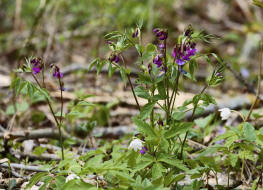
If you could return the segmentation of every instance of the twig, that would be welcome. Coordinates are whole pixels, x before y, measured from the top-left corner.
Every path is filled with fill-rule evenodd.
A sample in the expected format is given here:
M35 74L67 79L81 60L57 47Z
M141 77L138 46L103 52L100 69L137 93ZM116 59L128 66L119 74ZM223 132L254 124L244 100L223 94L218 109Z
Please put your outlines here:
M58 139L59 141L59 133L57 129L46 128L44 129L40 129L28 131L18 131L10 132L0 133L0 138L11 139L17 139L17 141L21 141L20 142L24 140L33 139L45 138ZM76 138L67 133L63 130L62 131L62 135L64 139L68 138L72 138L79 144L83 143L83 140Z
M36 160L50 161L54 160L59 161L62 160L55 154L44 153L39 156L31 153L24 153L19 151L11 150L11 154L19 158L26 158L28 157L29 159Z
M260 84L261 80L262 68L262 49L263 43L261 42L260 43L259 61L259 66L258 81L257 88L256 97L253 103L250 108L249 112L245 120L245 121L249 120L249 119L256 104L259 98L260 94Z
M22 164L12 163L10 163L11 168L15 168L20 169L31 171L40 172L44 172L49 170L43 169L39 166L30 166ZM9 167L8 163L2 163L4 164L0 164L1 167L9 168Z
M235 71L233 69L228 63L224 63L226 67L234 76L239 82L245 86L246 86L247 90L252 93L257 94L257 93L254 88L253 85L247 82L240 73L238 73ZM263 100L263 98L259 93L258 97L262 102Z

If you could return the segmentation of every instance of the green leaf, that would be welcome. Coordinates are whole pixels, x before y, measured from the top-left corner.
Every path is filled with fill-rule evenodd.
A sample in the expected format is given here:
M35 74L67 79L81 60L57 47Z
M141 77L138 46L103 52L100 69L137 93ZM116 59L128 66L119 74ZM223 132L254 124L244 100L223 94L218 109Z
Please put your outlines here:
M179 174L174 177L173 182L176 182L180 181L185 178L186 174L182 173L184 174Z
M24 112L28 110L29 106L30 105L26 102L21 102L23 103L16 103L16 107L18 112ZM6 113L7 115L11 115L15 113L14 105L9 105L7 108Z
M197 125L198 126L202 128L205 128L206 127L213 121L215 114L210 114L210 115L204 118L197 119L194 121Z
M144 135L151 138L156 138L157 136L154 131L152 127L148 124L142 120L138 118L135 117L134 116L133 121L138 128L139 131Z
M29 182L26 187L26 189L32 188L32 186L36 184L40 179L48 174L48 172L41 172L34 175L34 176L30 178Z
M127 82L127 77L126 72L124 68L120 67L120 73L125 86L126 86Z
M169 158L170 155L162 155L158 158L157 159L158 161L166 163L175 167L184 171L188 171L189 170L184 164L182 161L175 158Z
M94 187L94 186L88 183L86 183L79 179L74 179L69 181L61 187L61 190L84 190L92 188L90 187Z
M151 52L152 53L156 51L156 46L152 44L148 44L146 48L146 50L147 52Z
M234 167L235 167L238 161L238 155L234 154L229 154L228 157L229 162L233 168Z
M246 121L243 125L242 131L245 138L247 140L251 142L256 140L256 133L254 127L254 126L247 122Z
M48 148L44 147L39 146L35 148L33 152L33 154L38 155L36 156L41 156L47 149Z
M144 50L144 46L136 44L135 43L135 47L138 53L141 54L143 51Z
M136 167L132 170L136 172L146 168L148 166L154 162L152 161L144 161L146 162L140 162L138 165L137 163Z
M242 150L244 151L240 151L238 155L240 159L244 160L242 159L248 159L252 161L255 161L255 157L253 152L248 150Z
M152 176L153 180L158 179L158 178L163 176L162 175L163 168L161 164L157 162L158 163L154 163L152 169Z
M138 73L139 81L144 84L152 84L152 81L149 75L144 74L140 73Z
M156 103L157 102L152 102L148 103L141 108L140 115L141 119L144 119L148 117L151 113Z
M150 95L146 89L142 86L138 86L134 88L134 89L136 96L146 99L149 99L150 97Z
M46 188L48 185L53 179L51 176L45 176L42 178L42 182L45 184L41 185L42 186L38 189L40 190L44 190L48 189Z
M16 180L15 179L11 179L9 182L8 189L11 190L16 186Z
M263 8L263 2L262 2L259 0L253 0L253 4L259 7Z
M164 99L166 98L165 87L164 86L164 82L162 81L158 83L157 86L158 91L160 96Z
M181 111L177 110L179 111L174 111L172 116L174 120L178 121L182 120L185 116L185 111Z
M167 139L175 137L177 135L179 135L185 133L191 128L195 125L194 124L193 122L183 122L181 123L176 125L172 125L172 128L169 130L165 132L165 136Z
M97 58L93 60L90 64L88 70L89 71L98 63L99 59Z

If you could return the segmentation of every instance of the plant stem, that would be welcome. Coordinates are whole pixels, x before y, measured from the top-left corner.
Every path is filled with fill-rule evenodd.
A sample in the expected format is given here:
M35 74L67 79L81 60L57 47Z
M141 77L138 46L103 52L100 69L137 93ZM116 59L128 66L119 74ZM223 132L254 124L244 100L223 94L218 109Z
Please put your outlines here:
M227 183L227 187L229 190L230 177L230 166L228 166L228 174Z
M179 80L180 74L179 67L178 65L177 72L176 81L174 86L171 98L169 104L173 103L172 104L171 111L171 114L174 106L177 93L178 89Z
M183 151L186 140L189 132L189 130L188 130L185 135L181 148L180 158L183 159ZM199 100L194 106L194 107L191 117L190 121L192 122L193 121L195 112L197 108ZM200 95L203 94L206 89L207 89L208 85L204 86L204 87L200 93Z
M48 104L49 108L56 123L57 127L59 130L60 140L61 146L62 160L64 160L64 147L62 143L61 142L63 141L61 129L60 124L57 119L55 115L54 111L48 98L46 97L45 96L46 101ZM33 77L37 84L38 84L39 88L42 88L39 82L33 73L31 73Z
M260 92L260 84L261 80L262 68L262 48L263 44L261 40L260 44L259 59L259 71L258 75L257 79L258 77L258 81L257 88L256 97L253 103L250 108L249 112L245 120L246 121L248 121L256 104L259 98Z
M140 112L141 109L136 95L131 81L130 76L131 75L127 74L128 81L130 86L135 100L138 108ZM127 68L126 63L122 55L120 53L120 56L125 66L125 68Z
M150 118L151 122L151 125L153 129L154 127L154 109L153 107ZM154 88L152 91L152 96L154 96Z
M60 76L58 77L59 81L61 95L60 99L61 103L61 108L60 123L59 128L60 142L61 146L62 160L64 160L64 148L62 134L61 129L63 121L62 119L63 115L63 103L64 105L63 100L63 86Z
M164 88L166 88L164 92L166 98L164 102L165 102L166 118L167 124L168 124L170 119L170 115L169 110L170 110L169 99L169 85L168 70L167 62L166 51L166 40L164 40L164 50L162 52L164 56L164 67L165 73L164 84Z

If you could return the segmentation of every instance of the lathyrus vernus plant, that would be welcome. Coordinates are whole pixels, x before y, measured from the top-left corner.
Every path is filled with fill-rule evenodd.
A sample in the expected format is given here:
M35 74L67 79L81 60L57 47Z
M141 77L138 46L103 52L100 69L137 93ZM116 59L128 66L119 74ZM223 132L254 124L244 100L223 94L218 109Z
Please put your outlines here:
M16 91L16 95L20 93L23 89L27 91L27 95L29 96L31 100L36 98L37 97L41 99L42 98L45 100L48 105L51 113L54 119L59 132L61 151L62 160L64 160L64 149L62 133L63 119L64 118L63 111L63 106L64 104L63 99L63 95L64 87L62 79L63 77L63 73L61 72L59 67L55 65L51 65L50 68L51 73L52 71L52 76L58 80L60 95L60 111L59 113L55 113L55 112L52 105L52 101L48 91L46 88L45 80L44 71L46 68L44 63L41 58L31 58L27 60L26 59L26 64L22 65L22 68L18 69L17 72L19 72L30 73L35 82L35 83L25 80L23 80L21 76L17 78L12 82L11 87L15 89Z
M129 175L134 179L133 184L134 189L140 189L148 185L149 189L154 188L176 187L178 181L182 180L187 174L198 177L201 177L203 173L209 172L209 168L198 170L198 164L193 160L187 159L187 152L183 151L187 144L187 138L194 125L194 117L196 113L200 114L208 104L216 104L214 98L205 92L208 87L217 86L223 81L222 73L224 69L224 64L214 53L208 54L202 54L199 52L196 44L202 41L209 42L213 35L207 35L203 32L195 32L191 26L186 29L183 34L178 37L172 50L167 44L168 34L168 30L159 28L154 29L153 32L156 37L157 44L148 43L145 47L142 43L142 33L141 29L142 25L138 25L134 31L116 32L109 33L105 36L108 45L111 50L111 56L106 60L96 59L91 66L96 65L98 73L106 63L108 67L109 78L114 72L119 71L124 82L129 84L137 106L141 113L134 117L133 121L138 128L139 133L132 140L128 152L118 162L127 161L127 165L131 172ZM200 58L205 58L205 60L215 68L201 91L190 100L186 101L180 106L175 107L175 101L180 91L180 83L188 79L196 82L194 72L198 67L198 62ZM127 65L127 61L124 56L123 52L129 48L134 48L137 50L139 58L135 64L138 71L134 85L131 80L130 71ZM145 105L140 104L139 98L145 99L149 102ZM189 120L184 119L187 112L192 113ZM217 63L213 64L210 57L214 57Z

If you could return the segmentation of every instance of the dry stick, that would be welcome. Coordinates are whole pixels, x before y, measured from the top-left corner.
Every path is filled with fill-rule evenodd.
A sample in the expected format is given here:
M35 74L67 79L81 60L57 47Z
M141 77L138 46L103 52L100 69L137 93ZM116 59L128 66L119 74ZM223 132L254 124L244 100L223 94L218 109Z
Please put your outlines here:
M10 163L11 168L15 168L20 169L31 171L40 172L44 172L49 170L43 169L42 169L38 166L30 166L22 164ZM1 167L9 168L9 167L8 163L2 163L4 164L0 164Z
M245 121L249 120L251 114L258 99L260 94L260 85L262 70L262 63L263 57L262 53L263 47L263 43L261 40L260 45L259 60L260 61L259 66L258 80L257 91L255 100L251 106L248 114L245 120ZM260 182L261 180L262 182L262 173L259 180L258 179L256 190L258 186Z
M246 81L240 73L238 73L235 71L233 69L228 63L224 63L226 67L234 76L239 82L245 86L246 86L247 90L252 93L257 94L257 93L254 88L253 85L252 85ZM258 98L259 99L261 100L259 101L263 101L263 98L259 93Z
M38 12L36 16L35 17L35 21L34 19L33 24L31 28L30 33L25 42L24 46L25 48L33 36L35 32L37 26L45 11L47 6L50 1L51 0L46 0L48 1L44 3L46 4L42 4L44 5L40 7Z
M181 149L180 158L183 158L183 153L184 145L186 141L187 135L188 137L189 130L188 130L185 135L182 145L181 144ZM198 103L198 101L194 106L194 107L191 117L190 121L192 122L194 118L194 116ZM204 93L203 92L207 89L208 85L206 85L202 90L200 93L200 95Z
M257 90L255 99L253 103L250 108L249 112L245 120L246 121L248 121L256 104L259 98L260 92L260 84L261 80L262 68L262 48L263 44L261 41L260 45L259 60L260 61L259 64L258 82L257 86Z

